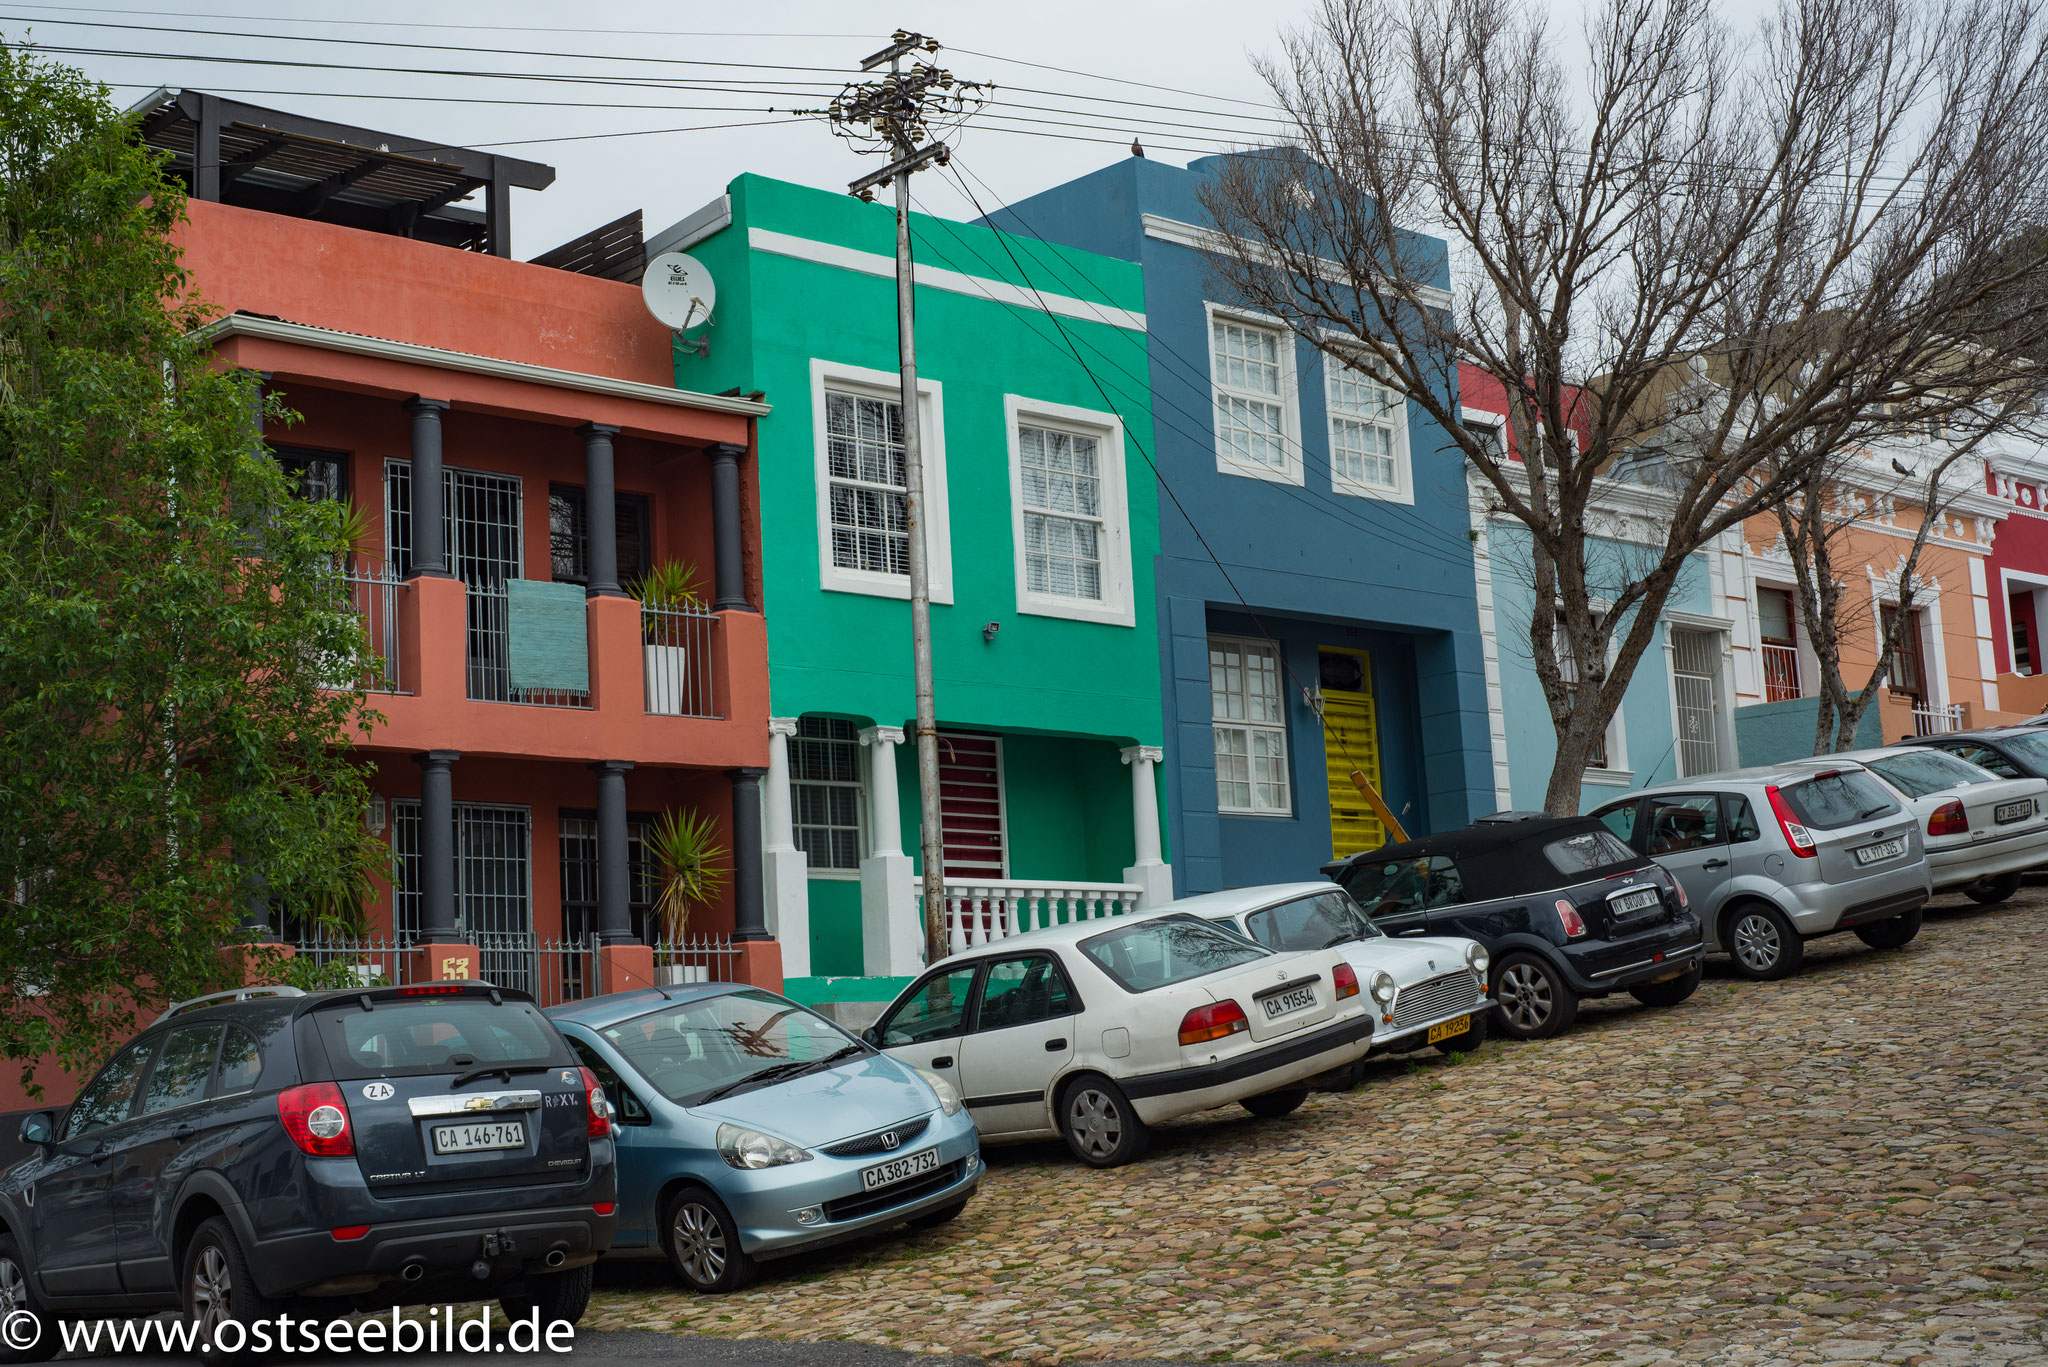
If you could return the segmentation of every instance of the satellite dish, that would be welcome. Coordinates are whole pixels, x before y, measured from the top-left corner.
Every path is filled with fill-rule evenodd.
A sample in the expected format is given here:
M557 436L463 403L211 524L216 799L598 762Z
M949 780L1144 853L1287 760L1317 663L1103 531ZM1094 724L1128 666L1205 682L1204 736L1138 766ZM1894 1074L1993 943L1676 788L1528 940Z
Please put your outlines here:
M686 253L668 251L653 258L647 265L641 284L645 305L655 318L673 330L680 332L707 322L715 304L715 287L711 274L704 265Z

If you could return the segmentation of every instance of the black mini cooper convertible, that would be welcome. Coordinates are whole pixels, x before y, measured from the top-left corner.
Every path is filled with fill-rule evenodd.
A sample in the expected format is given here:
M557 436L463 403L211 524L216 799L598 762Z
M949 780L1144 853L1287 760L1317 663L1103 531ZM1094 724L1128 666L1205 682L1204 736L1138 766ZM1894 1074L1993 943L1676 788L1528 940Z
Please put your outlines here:
M1676 881L1652 860L1635 852L1592 818L1502 812L1461 829L1369 851L1324 866L1322 872L1344 886L1388 936L1462 936L1481 942L1489 952L1496 1029L1522 1039L1553 1037L1573 1023L1580 1000L1625 990L1647 1006L1672 1006L1691 996L1699 984L1704 950L1701 928Z

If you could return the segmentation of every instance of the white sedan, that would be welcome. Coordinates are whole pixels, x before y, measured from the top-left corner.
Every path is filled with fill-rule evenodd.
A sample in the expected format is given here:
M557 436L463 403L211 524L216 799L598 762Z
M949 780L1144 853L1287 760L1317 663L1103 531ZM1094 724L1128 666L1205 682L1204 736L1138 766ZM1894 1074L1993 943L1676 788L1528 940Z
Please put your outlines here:
M1372 1045L1374 1019L1358 976L1341 952L1277 953L1200 918L1164 909L1153 913L1078 922L1015 936L944 959L902 992L864 1037L890 1055L947 1084L964 1099L985 1143L1063 1137L1077 1157L1096 1167L1116 1166L1141 1156L1149 1141L1150 1125L1236 1102L1258 1116L1282 1116L1302 1104L1310 1080L1356 1063Z
M1489 954L1479 942L1460 937L1390 937L1380 930L1345 889L1328 882L1306 882L1239 889L1180 899L1170 909L1206 917L1276 951L1339 949L1375 1001L1380 1022L1373 1044L1374 1053L1406 1051L1432 1045L1447 1053L1472 1051L1486 1039L1490 1000L1486 997Z
M1809 763L1837 767L1844 759L1861 765L1898 793L1922 828L1926 857L1935 892L1959 889L1981 904L2002 901L2018 890L2023 870L2048 863L2048 781L2026 777L2003 777L1957 756L1929 746L1905 745L1818 756Z

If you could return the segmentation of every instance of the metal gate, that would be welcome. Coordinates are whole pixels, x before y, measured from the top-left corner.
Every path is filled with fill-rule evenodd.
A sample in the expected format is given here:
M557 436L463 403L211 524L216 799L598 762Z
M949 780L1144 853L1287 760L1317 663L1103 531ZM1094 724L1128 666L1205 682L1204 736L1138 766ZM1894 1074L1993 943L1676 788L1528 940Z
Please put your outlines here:
M483 804L455 804L455 927L480 949L479 976L502 986L534 991L536 945L531 907L530 817L528 808ZM425 921L420 891L421 817L418 801L402 800L391 803L393 918L396 937L410 944L421 932Z
M1722 635L1716 632L1673 627L1672 632L1673 687L1678 731L1676 743L1681 778L1719 771L1717 686Z

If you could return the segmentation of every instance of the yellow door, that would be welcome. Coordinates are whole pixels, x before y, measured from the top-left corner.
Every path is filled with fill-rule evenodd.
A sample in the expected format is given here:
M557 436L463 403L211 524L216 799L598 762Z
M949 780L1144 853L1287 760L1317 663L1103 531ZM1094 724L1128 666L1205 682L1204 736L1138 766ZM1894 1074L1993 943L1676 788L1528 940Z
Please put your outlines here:
M1381 846L1386 838L1383 826L1350 779L1353 769L1361 770L1376 789L1381 785L1381 769L1369 657L1365 652L1328 650L1322 652L1323 723L1334 858Z

